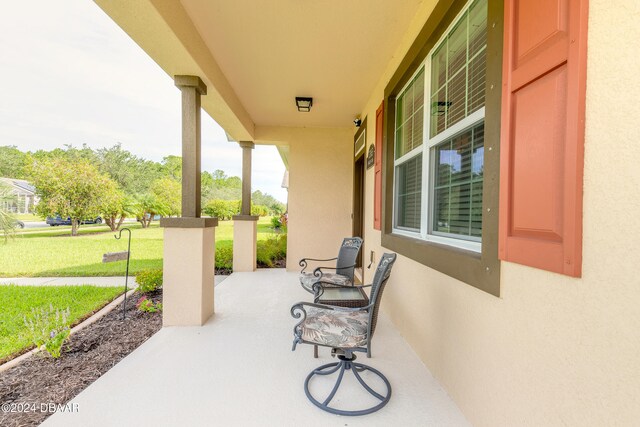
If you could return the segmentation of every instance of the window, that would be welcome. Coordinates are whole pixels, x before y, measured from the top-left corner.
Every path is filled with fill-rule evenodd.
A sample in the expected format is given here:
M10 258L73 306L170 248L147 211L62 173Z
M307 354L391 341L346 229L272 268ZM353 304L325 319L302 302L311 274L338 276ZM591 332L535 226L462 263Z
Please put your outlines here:
M394 190L393 229L394 233L481 252L484 157L484 130L487 32L487 0L474 0L466 6L427 56L424 63L401 91L395 102Z

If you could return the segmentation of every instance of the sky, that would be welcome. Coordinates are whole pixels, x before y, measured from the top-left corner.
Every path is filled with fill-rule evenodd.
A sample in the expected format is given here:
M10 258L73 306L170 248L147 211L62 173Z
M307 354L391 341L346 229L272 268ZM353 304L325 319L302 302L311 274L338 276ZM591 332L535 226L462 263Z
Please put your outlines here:
M181 116L180 93L169 76L91 0L30 1L3 2L0 18L0 145L13 145L24 151L49 150L69 144L78 147L85 143L92 148L110 147L119 142L137 156L160 162L166 155L181 155ZM241 149L237 143L227 141L224 130L203 110L202 119L202 169L209 171L220 169L230 176L241 176ZM253 152L252 187L286 202L288 192L280 187L285 169L275 146L257 146Z

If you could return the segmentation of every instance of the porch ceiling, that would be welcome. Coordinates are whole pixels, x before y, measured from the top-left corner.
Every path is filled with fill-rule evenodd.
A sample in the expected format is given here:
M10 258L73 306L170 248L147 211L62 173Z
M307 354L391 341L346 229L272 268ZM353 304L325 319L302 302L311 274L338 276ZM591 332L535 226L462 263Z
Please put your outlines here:
M179 1L147 0L128 2L113 0L94 0L104 11L170 75L189 74L200 76L208 86L208 95L202 98L202 106L235 140L254 139L256 126L329 127L349 127L356 115L360 113L396 51L416 14L425 7L434 5L437 0L365 0L333 1L287 0L269 1L241 0L227 1L183 0ZM312 96L315 102L310 113L299 113L295 107L294 96Z
M339 127L350 126L352 121L361 110L395 51L410 22L423 0L390 1L386 0L317 1L303 0L280 0L276 2L257 2L253 0L218 1L182 0L183 6L247 111L256 125ZM311 114L297 113L294 101L295 96L310 96L315 99Z

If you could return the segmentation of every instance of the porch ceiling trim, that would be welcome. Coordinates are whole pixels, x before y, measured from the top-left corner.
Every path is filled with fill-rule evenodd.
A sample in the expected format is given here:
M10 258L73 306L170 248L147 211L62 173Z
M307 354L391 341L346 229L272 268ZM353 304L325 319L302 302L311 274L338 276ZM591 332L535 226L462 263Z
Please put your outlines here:
M209 89L208 95L202 98L202 106L206 112L236 140L254 140L254 123L196 29L181 3L177 1L141 0L134 2L123 0L95 0L96 4L122 28L171 78L177 75L195 75L200 77Z

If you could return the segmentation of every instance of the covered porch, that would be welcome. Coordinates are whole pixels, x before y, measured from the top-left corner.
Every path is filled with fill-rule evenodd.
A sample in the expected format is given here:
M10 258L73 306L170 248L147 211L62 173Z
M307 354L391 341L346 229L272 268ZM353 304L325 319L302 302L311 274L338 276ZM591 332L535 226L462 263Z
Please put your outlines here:
M446 425L466 422L422 364L425 364L474 425L637 425L640 347L636 258L639 229L637 121L628 119L638 110L638 59L633 44L620 42L638 37L638 8L633 2L558 1L543 2L448 0L305 2L95 1L171 77L183 92L183 218L165 222L165 328L76 399L83 406L79 414L53 416L49 423L98 424L128 418L145 423L167 419L165 424L214 423L295 425L347 424L344 419L320 412L307 401L302 389L305 374L325 361L311 358L312 348L291 353L291 303L310 298L297 286L295 274L280 272L237 273L213 291L214 232L217 220L199 217L200 108L216 120L234 141L242 144L246 191L250 177L251 147L255 144L278 146L289 171L288 270L304 256L331 258L344 236L362 235L363 282L370 284L374 270L365 268L388 251L399 255L382 307L385 316L374 340L372 366L386 373L394 388L391 402L380 413L348 421L348 424ZM256 231L244 196L244 212L237 220L244 231L233 239L252 254ZM467 169L472 181L442 192L458 199L437 198L434 194L477 160L476 169ZM296 97L314 98L311 111L297 110ZM468 82L476 81L480 101L474 112ZM450 206L464 218L476 218L455 226ZM460 162L436 162L448 152Z
M165 327L70 402L77 403L78 412L53 414L43 425L47 426L104 425L296 425L313 426L342 425L416 425L465 426L469 424L457 407L385 315L381 316L373 343L373 357L365 362L385 373L393 388L391 400L384 410L365 417L345 418L322 412L308 401L302 388L306 374L319 365L333 361L327 349L321 349L319 359L313 359L311 346L300 344L295 352L291 351L293 325L297 322L289 313L290 307L296 302L309 300L309 295L299 285L297 275L279 268L248 273L234 273L216 288L217 301L215 314L201 327ZM365 395L355 381L346 383L335 399L355 405L362 404L357 398Z

